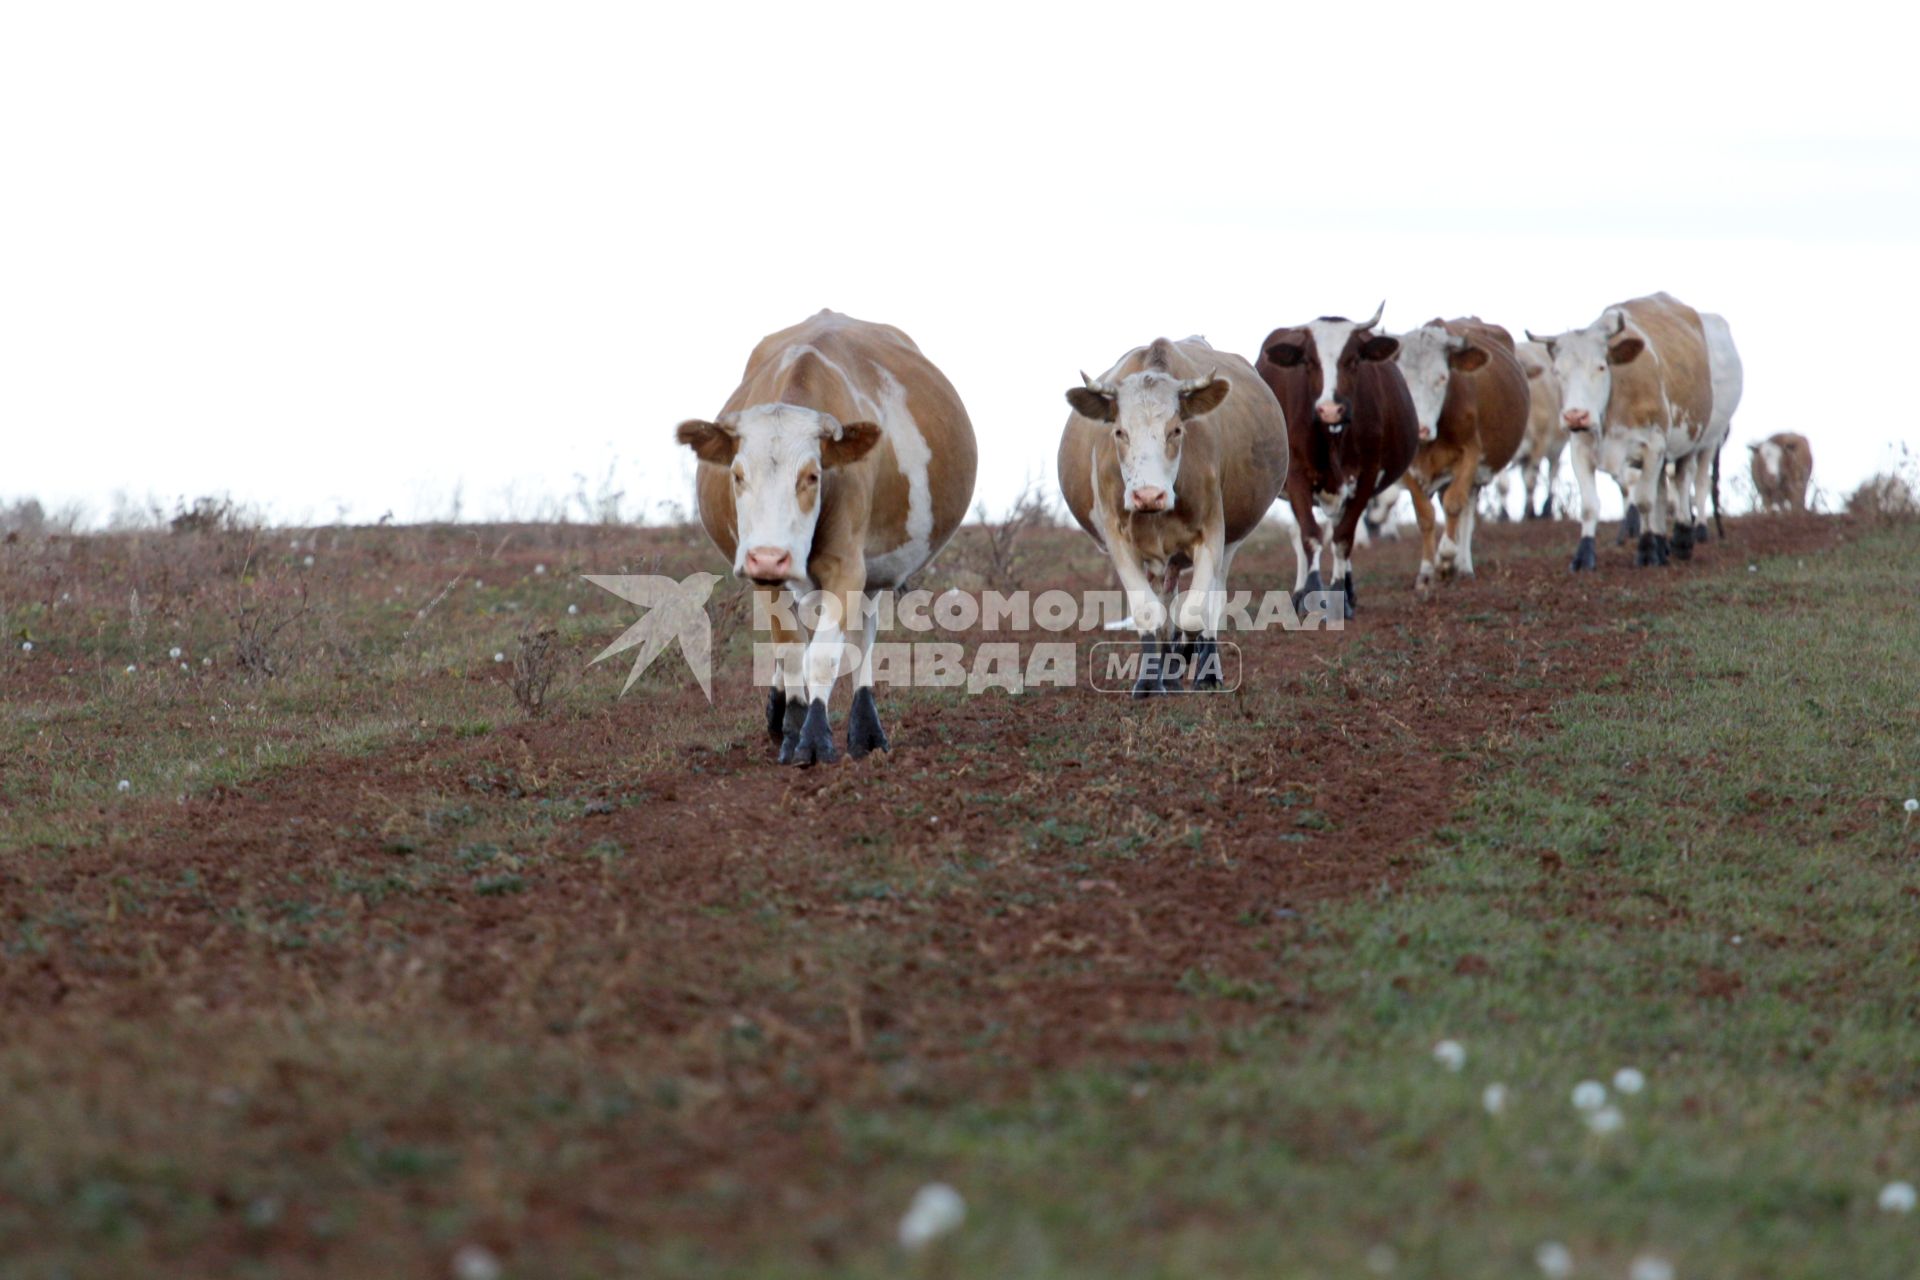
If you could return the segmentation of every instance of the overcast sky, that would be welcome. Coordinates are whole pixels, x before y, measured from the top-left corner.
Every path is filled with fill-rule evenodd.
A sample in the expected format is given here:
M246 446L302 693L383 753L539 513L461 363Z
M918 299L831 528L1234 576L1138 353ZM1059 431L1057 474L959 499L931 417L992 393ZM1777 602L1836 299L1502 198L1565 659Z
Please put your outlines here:
M1660 288L1728 317L1747 368L1736 442L1792 428L1812 438L1819 486L1848 490L1916 431L1913 410L1864 375L1865 336L1910 316L1920 276L1920 81L1912 70L1915 20L1893 5L1825 3L1817 11L1681 3L1257 5L519 5L17 3L0 10L0 493L109 511L116 491L161 502L224 491L291 521L444 516L539 515L611 476L630 516L690 501L690 455L670 442L676 421L718 411L755 340L824 306L904 327L958 387L981 439L980 499L997 508L1031 475L1049 485L1067 385L1155 336L1197 334L1247 355L1271 326L1386 304L1390 330L1469 311L1518 329L1580 326L1611 302ZM1871 348L1876 364L1910 362L1898 337Z

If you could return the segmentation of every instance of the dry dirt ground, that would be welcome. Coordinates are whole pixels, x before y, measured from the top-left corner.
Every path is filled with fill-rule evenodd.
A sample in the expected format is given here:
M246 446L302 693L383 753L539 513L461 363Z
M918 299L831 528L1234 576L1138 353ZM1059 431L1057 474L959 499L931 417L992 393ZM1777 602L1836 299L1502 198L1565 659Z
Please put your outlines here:
M1570 524L1483 526L1479 577L1415 599L1408 541L1360 553L1360 616L1340 633L1249 636L1238 693L1136 702L1079 688L1005 693L882 692L892 753L805 772L776 766L749 676L738 587L716 592L720 659L711 708L670 656L621 699L622 662L584 666L637 612L578 583L577 573L717 568L688 530L311 531L325 578L274 676L235 665L241 583L260 609L294 612L301 554L275 551L273 576L213 537L123 536L7 548L5 848L0 867L0 1006L11 1095L0 1226L15 1258L165 1260L195 1271L383 1268L444 1275L449 1248L477 1241L528 1274L669 1239L716 1253L787 1236L829 1264L841 1240L886 1233L899 1205L870 1202L867 1170L844 1159L837 1114L1020 1096L1037 1075L1083 1064L1204 1061L1251 1015L1253 990L1312 1015L1315 965L1339 965L1342 940L1316 927L1317 906L1397 884L1413 851L1455 812L1490 755L1512 755L1558 697L1628 677L1651 617L1707 576L1746 572L1749 555L1817 551L1846 536L1845 520L1752 517L1669 571L1633 571L1627 550L1608 550L1599 575L1569 576ZM526 717L510 695L512 636L528 617L563 629L554 707ZM1019 587L1107 587L1110 575L1077 533L1033 534L1015 571ZM1290 552L1271 528L1236 562L1237 587L1291 584ZM936 589L970 564L966 536L927 581ZM158 658L169 625L189 641L183 672ZM1278 969L1275 951L1305 941L1308 967ZM128 758L152 765L123 795Z

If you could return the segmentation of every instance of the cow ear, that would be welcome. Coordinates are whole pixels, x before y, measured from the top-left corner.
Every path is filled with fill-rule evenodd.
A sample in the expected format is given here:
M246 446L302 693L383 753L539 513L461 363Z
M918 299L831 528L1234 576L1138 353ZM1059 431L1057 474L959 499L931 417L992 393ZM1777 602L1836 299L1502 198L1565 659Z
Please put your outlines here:
M723 465L730 464L737 452L739 441L735 432L721 424L699 420L687 420L676 427L676 438L678 442L691 448L702 461Z
M1229 379L1216 376L1207 385L1182 393L1180 400L1180 416L1184 419L1197 418L1213 411L1226 399L1232 387Z
M1085 386L1070 388L1066 394L1066 399L1077 413L1094 421L1112 423L1117 417L1117 404L1114 396L1101 393Z
M1276 342L1265 349L1264 355L1269 362L1279 367L1294 367L1300 365L1305 357L1305 344L1294 342Z
M1608 349L1608 360L1611 365L1622 365L1630 363L1640 355L1644 348L1644 342L1640 338L1630 336L1621 338L1611 344Z
M841 425L838 438L823 433L821 450L823 466L828 469L848 465L864 458L881 440L882 429L874 422L860 421Z
M1489 357L1485 350L1470 345L1450 352L1448 359L1449 367L1455 371L1468 372L1479 370L1487 364Z
M1370 361L1383 361L1393 358L1399 350L1400 344L1397 338L1387 335L1374 335L1361 344L1359 354L1362 359Z

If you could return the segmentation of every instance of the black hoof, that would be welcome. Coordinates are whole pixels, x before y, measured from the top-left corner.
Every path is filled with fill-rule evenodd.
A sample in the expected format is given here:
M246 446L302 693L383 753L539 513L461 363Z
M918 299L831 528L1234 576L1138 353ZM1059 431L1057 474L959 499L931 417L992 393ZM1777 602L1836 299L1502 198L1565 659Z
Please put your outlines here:
M1570 566L1571 572L1597 571L1597 560L1595 540L1592 536L1583 536L1578 545Z
M863 758L874 750L889 751L890 744L880 722L874 697L871 687L863 687L855 691L848 718L847 747L849 755L856 759Z
M1343 607L1343 617L1348 620L1354 619L1356 603L1352 573L1350 569L1343 577L1342 590L1344 600Z
M1624 544L1627 540L1642 535L1641 520L1637 507L1628 506L1618 534L1616 540L1616 545Z
M781 744L778 759L781 764L791 763L801 735L807 712L806 703L798 697L787 697L784 701L783 713L779 734Z
M784 737L785 699L781 689L774 687L769 692L766 714L766 727L769 737L777 743Z
M1693 539L1696 545L1707 543L1710 539L1709 528L1704 522L1699 522L1694 527Z
M1670 561L1670 544L1667 536L1655 534L1654 539L1655 565L1661 567L1669 566Z
M1293 602L1296 612L1304 610L1307 597L1324 589L1317 567L1309 572L1304 585L1293 594Z
M1671 538L1671 548L1673 556L1683 561L1690 561L1693 555L1694 545L1693 529L1687 524L1677 523L1673 526Z
M1216 690L1222 688L1224 684L1222 661L1216 640L1202 635L1195 644L1192 657L1193 685L1194 690Z
M1199 642L1199 635L1175 629L1169 652L1174 656L1173 669L1177 671L1185 670Z
M1132 696L1137 699L1168 693L1164 677L1169 646L1156 640L1143 641L1138 674L1131 690Z
M817 698L809 704L790 759L783 761L804 768L819 763L834 763L839 757L833 743L826 705L823 699Z

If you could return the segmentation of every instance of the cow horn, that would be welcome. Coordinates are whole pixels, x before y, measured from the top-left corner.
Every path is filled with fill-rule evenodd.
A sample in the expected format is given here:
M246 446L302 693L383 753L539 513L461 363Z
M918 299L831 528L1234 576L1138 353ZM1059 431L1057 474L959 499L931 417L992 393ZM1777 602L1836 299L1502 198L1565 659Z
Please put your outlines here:
M1543 345L1549 343L1549 338L1540 336L1535 334L1529 329L1523 330L1527 341Z
M1608 337L1618 336L1624 330L1626 316L1617 308L1610 308L1608 314L1613 325L1607 332Z
M1211 385L1216 381L1218 368L1216 364L1205 377L1183 380L1180 385L1179 392L1183 396L1200 390Z
M1083 383L1087 389L1097 394L1110 397L1116 395L1116 389L1108 384L1097 383L1081 370Z
M1379 324L1384 312L1384 298L1370 319L1356 326L1360 329L1370 329Z

